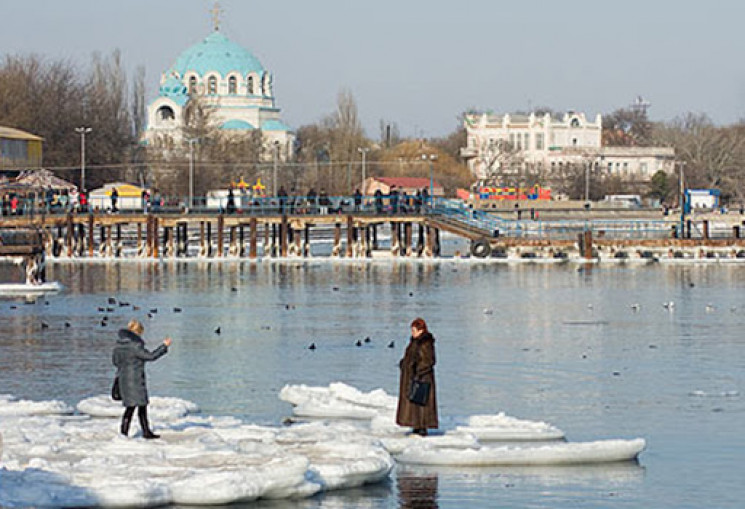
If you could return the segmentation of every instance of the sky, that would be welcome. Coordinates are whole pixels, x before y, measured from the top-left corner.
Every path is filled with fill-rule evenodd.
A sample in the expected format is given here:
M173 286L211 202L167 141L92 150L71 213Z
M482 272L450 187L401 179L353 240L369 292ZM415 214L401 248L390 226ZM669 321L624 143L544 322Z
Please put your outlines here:
M630 105L638 95L650 102L650 118L667 121L687 112L706 113L718 124L729 124L745 118L745 28L745 3L741 0L627 0L620 2L604 0L463 0L459 2L442 0L221 0L221 32L253 53L274 76L275 98L285 121L295 127L318 121L334 109L338 93L345 88L354 94L367 135L377 139L381 119L397 123L402 136L444 137L458 127L458 115L470 108L501 113L546 106L559 110L583 111L590 117ZM0 55L34 53L56 59L67 58L84 68L93 52L121 51L130 73L141 64L147 69L147 100L155 98L160 74L170 67L182 51L212 33L212 0L0 0Z

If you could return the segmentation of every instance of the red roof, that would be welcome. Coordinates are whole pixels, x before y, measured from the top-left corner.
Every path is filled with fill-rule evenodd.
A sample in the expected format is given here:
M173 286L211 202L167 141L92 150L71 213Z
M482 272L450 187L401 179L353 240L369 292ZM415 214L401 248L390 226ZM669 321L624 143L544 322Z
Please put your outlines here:
M378 177L375 179L389 186L394 186L400 188L414 188L418 189L425 188L429 188L430 184L430 179L426 178L406 177ZM435 180L432 187L437 188L442 188Z

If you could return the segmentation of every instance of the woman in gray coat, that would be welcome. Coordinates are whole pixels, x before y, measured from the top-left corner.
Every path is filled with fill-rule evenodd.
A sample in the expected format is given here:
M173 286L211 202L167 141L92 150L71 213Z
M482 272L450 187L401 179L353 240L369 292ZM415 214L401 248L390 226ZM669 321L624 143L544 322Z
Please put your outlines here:
M113 352L112 359L113 363L117 368L117 374L123 406L126 406L121 423L121 433L127 437L135 407L138 407L138 416L144 439L158 439L159 435L154 434L149 427L147 413L148 397L144 365L148 361L154 361L166 354L171 343L171 338L165 338L164 343L152 352L147 350L141 336L144 331L144 327L138 320L131 320L127 328L119 331L119 338Z

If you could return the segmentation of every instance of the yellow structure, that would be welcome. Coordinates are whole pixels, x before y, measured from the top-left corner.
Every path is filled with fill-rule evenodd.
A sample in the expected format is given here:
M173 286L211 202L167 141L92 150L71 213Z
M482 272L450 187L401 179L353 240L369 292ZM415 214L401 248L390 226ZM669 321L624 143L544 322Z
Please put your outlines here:
M14 128L0 126L0 169L19 169L36 168L41 167L42 161L42 148L43 138Z

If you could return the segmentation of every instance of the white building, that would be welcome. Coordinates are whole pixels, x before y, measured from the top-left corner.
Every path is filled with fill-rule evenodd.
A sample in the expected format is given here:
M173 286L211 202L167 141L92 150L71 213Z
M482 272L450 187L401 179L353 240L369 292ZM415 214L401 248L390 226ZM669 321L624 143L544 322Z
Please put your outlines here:
M291 129L280 120L280 109L276 106L271 73L265 69L256 57L221 33L216 27L213 33L181 54L171 68L162 74L158 97L147 107L147 125L144 135L145 141L150 147L166 149L180 148L184 144L183 131L185 124L185 111L189 102L198 98L208 108L212 110L211 118L219 128L237 136L244 136L258 129L263 133L266 158L272 158L276 147L280 160L287 160L292 156L295 137Z
M544 171L548 174L562 170L566 166L589 166L596 172L602 172L629 180L646 181L659 170L670 173L674 171L674 149L666 147L602 147L602 118L599 114L590 122L583 113L567 112L561 119L553 117L549 114L511 115L472 114L465 117L464 123L467 133L467 146L461 149L461 155L466 160L473 175L481 180L497 173L518 172L528 166L539 172Z

